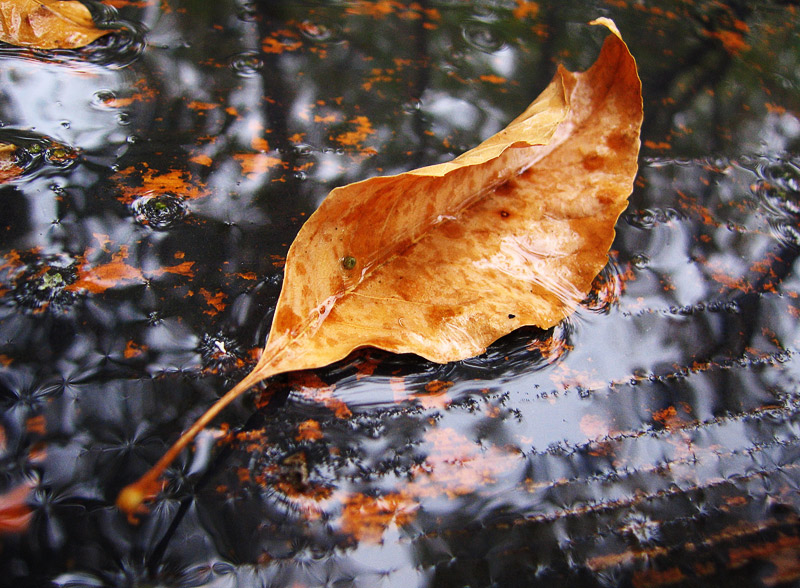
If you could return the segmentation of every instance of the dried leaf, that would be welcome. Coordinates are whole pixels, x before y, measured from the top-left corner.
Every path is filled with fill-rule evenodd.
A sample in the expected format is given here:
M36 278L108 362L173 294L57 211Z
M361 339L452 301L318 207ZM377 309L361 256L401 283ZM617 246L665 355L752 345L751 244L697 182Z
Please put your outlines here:
M303 226L288 253L283 287L266 347L254 370L196 423L145 477L122 494L118 503L130 513L137 509L142 499L158 490L157 478L163 468L227 403L254 384L277 373L325 366L346 356L356 348L370 346L398 353L414 353L436 362L449 362L477 355L498 338L525 324L549 328L570 314L590 290L593 279L606 264L617 218L624 211L636 172L642 114L641 87L634 60L611 20L597 19L611 31L595 64L584 73L571 73L562 67L542 94L504 130L452 161L389 177L378 177L335 189Z
M100 29L95 26L90 12L86 6L77 0L0 0L0 41L13 45L41 49L73 49L85 46L111 31L107 29Z
M606 263L616 220L625 207L636 171L642 113L641 90L633 59L619 36L610 35L595 66L579 75L561 69L542 95L504 130L453 161L389 177L378 177L335 189L302 228L287 255L285 279L268 342L256 370L260 378L287 371L323 366L347 356L354 348L372 346L398 353L414 353L441 364L477 355L498 338L525 324L549 328L570 314L589 291L593 280Z
M0 184L7 182L16 178L24 171L18 164L16 154L17 148L15 145L0 143Z

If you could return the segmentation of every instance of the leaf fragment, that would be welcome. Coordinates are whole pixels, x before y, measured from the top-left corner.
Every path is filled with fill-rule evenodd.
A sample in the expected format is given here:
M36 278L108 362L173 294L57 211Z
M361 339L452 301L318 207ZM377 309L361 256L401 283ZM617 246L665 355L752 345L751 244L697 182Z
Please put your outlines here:
M636 173L643 113L640 82L634 60L613 22L603 18L593 22L611 30L594 65L582 74L559 68L551 83L525 111L500 132L454 160L392 176L377 177L334 189L300 230L287 255L284 281L267 343L255 368L188 430L149 473L122 492L117 504L131 515L140 510L141 502L159 491L161 471L233 399L263 379L279 373L320 367L342 359L356 348L371 346L398 353L413 353L442 364L477 355L498 338L525 324L549 329L574 311L605 264L615 233L614 224L626 206Z
M24 170L18 165L17 153L17 146L10 144L0 143L0 184L10 181L22 174Z
M48 50L53 49L76 49L84 46L111 32L111 29L101 29L95 26L89 9L78 0L0 0L0 41L17 46Z

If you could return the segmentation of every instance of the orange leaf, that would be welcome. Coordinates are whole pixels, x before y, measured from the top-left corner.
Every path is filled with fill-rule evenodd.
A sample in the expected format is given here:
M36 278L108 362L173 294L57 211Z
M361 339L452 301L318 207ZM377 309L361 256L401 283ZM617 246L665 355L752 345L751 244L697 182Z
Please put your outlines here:
M636 172L642 110L641 89L633 58L621 38L614 34L607 39L595 66L579 75L560 68L553 81L526 111L505 129L453 161L389 177L378 177L335 189L303 226L287 255L284 285L265 350L255 370L259 380L280 372L324 366L344 357L357 347L371 346L398 353L414 353L441 364L477 355L498 338L525 324L549 328L568 316L589 291L593 280L606 263L616 220L626 206Z
M508 127L452 161L387 177L378 177L334 189L302 228L287 254L284 283L266 346L255 368L188 430L147 476L121 494L119 504L130 511L138 509L142 499L158 490L160 472L225 405L257 382L279 373L320 367L342 359L356 348L371 346L398 353L413 353L442 364L477 355L498 338L525 324L549 329L570 314L590 290L593 280L606 263L617 219L626 206L636 172L642 117L641 85L633 58L610 19L597 19L611 31L594 66L582 74L560 68L544 92Z
M76 0L0 0L0 41L14 45L42 49L73 49L85 46L111 31L107 29L100 29L95 26L88 8Z
M16 146L8 144L0 143L0 184L7 182L16 178L23 172L22 168L18 165L16 155Z

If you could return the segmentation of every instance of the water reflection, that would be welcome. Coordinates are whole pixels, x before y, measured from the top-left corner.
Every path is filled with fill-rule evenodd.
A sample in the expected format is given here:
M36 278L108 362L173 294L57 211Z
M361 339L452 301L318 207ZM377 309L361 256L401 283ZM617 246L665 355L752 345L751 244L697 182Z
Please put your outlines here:
M20 173L3 186L0 335L3 491L31 481L33 518L27 533L3 536L2 565L12 579L69 586L159 583L171 585L521 585L656 585L668 578L691 582L761 574L754 544L790 558L775 537L796 537L798 283L796 273L798 200L796 23L789 6L704 3L656 7L542 3L352 3L196 3L114 2L127 31L85 51L45 54L3 47L0 53L0 143L13 145ZM596 36L583 25L589 11L612 14L629 41L644 76L647 114L639 179L607 265L575 315L548 331L520 328L476 358L444 366L367 349L323 370L278 378L235 406L169 474L169 484L139 526L131 526L111 505L116 492L157 460L166 445L257 358L280 287L284 256L294 234L330 188L347 182L446 160L505 125L546 85L558 60L573 69L594 60Z

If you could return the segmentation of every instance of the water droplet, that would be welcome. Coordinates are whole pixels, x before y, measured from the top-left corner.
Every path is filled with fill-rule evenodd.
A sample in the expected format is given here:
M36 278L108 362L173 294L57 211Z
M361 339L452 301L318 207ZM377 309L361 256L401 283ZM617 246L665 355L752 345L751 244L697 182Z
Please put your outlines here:
M309 157L313 154L314 150L312 146L307 144L301 143L295 145L292 149L294 153L298 156L303 157Z
M250 22L255 21L258 17L258 9L257 5L253 2L246 2L242 4L237 13L237 17L241 20L246 22Z
M101 109L106 109L111 108L116 98L114 91L103 89L95 92L92 97L91 105L96 108Z
M130 115L126 112L119 112L116 117L117 124L121 126L126 126L131 123L131 119Z
M71 126L71 122L68 120L63 120L60 122L60 126L65 129L69 129Z
M62 256L43 256L30 259L24 270L14 278L13 297L20 306L35 311L41 311L48 307L57 310L63 310L72 305L77 298L76 293L66 288L77 280L77 263Z
M300 25L301 34L308 39L319 42L328 41L333 35L332 29L323 24L318 24L308 20L304 20Z
M412 114L416 113L420 111L422 107L422 101L416 98L412 98L404 103L402 106L402 109L405 113Z
M650 263L650 258L645 254L636 254L631 259L631 264L638 269L644 269L648 267Z
M214 335L204 334L198 345L197 350L200 354L202 359L204 369L213 372L227 375L245 365L244 360L245 355L237 341L221 333Z
M61 145L56 145L46 150L45 155L46 161L51 164L60 167L66 167L72 164L77 158L77 152L69 147Z
M264 64L263 60L257 52L248 51L232 56L229 62L229 66L233 72L242 77L250 77L256 75L263 68Z
M755 173L761 177L755 184L754 189L755 194L763 206L772 214L794 216L800 215L800 165L794 161L778 159L759 161L755 167Z
M723 307L726 312L733 314L737 314L740 312L740 308L737 302L732 300L725 303Z
M155 197L143 197L136 200L132 205L133 210L136 222L142 225L147 226L155 230L165 230L173 227L185 216L186 212L185 204L176 196L169 194L163 194Z
M775 238L783 244L795 249L800 249L800 231L795 220L786 218L771 218L768 222L771 232Z
M462 36L470 46L483 52L489 53L493 53L503 48L505 44L502 38L497 35L487 24L479 22L473 22L467 24L462 27Z
M625 215L625 219L628 224L636 228L643 229L652 229L656 223L656 212L649 209L644 209L642 210L633 211Z

